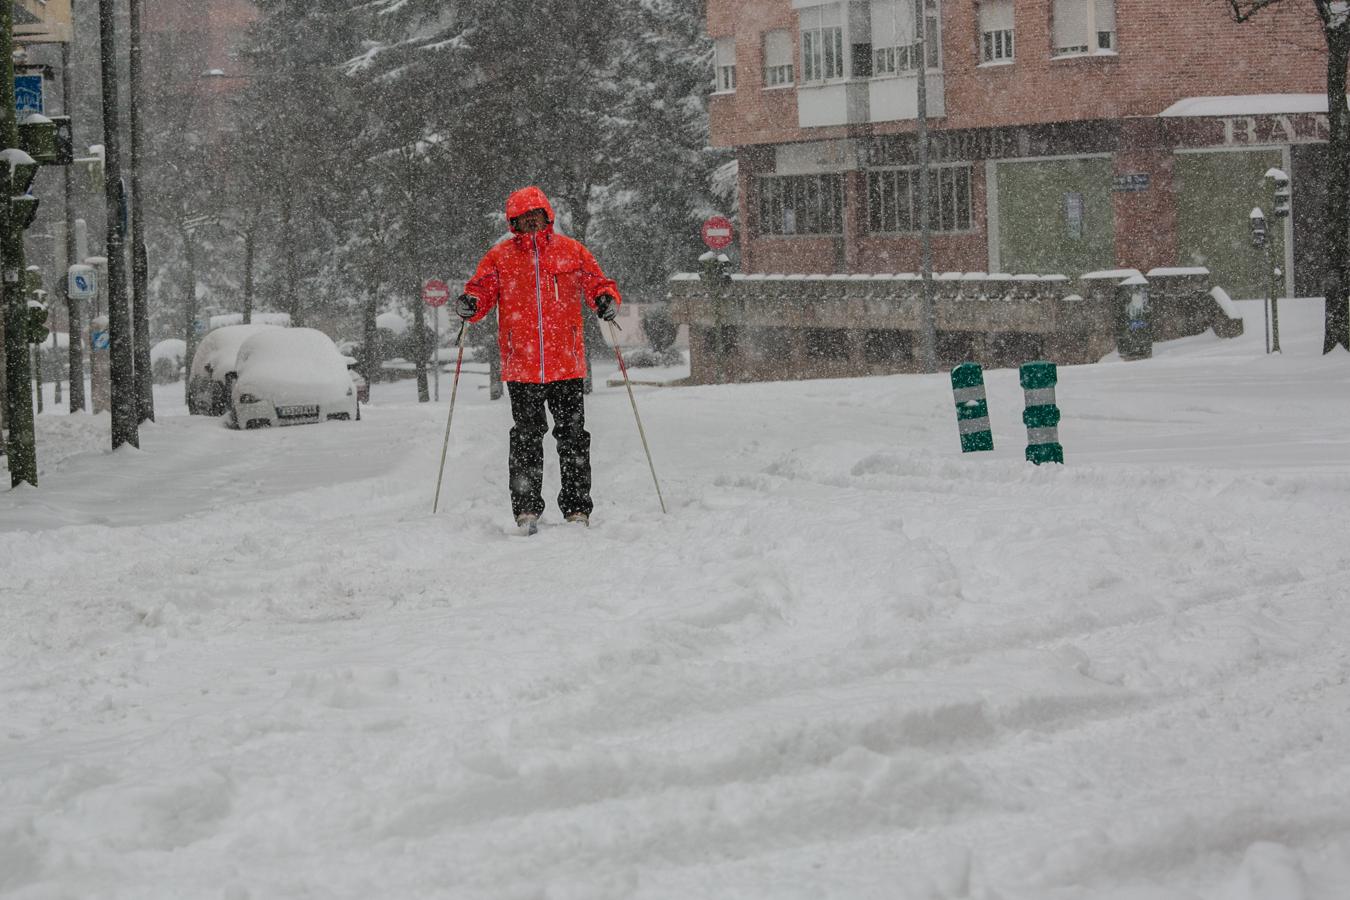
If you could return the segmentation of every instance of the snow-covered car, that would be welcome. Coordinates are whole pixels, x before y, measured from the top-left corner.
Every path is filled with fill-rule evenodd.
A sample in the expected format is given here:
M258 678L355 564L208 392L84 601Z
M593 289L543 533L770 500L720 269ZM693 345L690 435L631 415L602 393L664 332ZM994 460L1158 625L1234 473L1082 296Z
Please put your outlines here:
M240 348L248 338L265 330L281 330L277 325L255 323L223 326L206 333L195 350L189 375L188 410L190 414L220 416L229 411L232 384L236 377L236 363Z
M231 424L238 428L249 428L356 419L358 415L356 392L344 358L331 339L320 331L307 328L270 328L249 337L238 350L237 371L231 394Z

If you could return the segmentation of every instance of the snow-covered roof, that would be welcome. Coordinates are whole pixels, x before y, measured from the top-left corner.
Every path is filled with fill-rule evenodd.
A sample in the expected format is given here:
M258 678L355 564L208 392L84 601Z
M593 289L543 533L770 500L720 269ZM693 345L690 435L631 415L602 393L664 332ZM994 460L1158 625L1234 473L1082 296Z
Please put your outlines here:
M1269 94L1213 96L1184 98L1159 113L1159 117L1188 117L1254 115L1301 113L1326 113L1328 109L1326 93L1310 93L1306 94Z
M253 312L250 317L252 324L261 324L276 325L282 327L288 327L292 324L290 314L273 312ZM221 327L244 324L244 318L242 313L226 313L209 316L208 329L213 330Z
M152 363L161 359L176 359L181 363L186 357L186 342L179 338L168 338L158 342L150 348L150 358Z
M1117 281L1142 274L1138 269L1130 268L1123 268L1121 269L1103 270L1086 273L1080 276L1080 280L1113 280Z
M1148 277L1164 277L1208 275L1210 274L1209 270L1205 267L1161 267L1152 269L1147 273Z
M1215 286L1209 292L1224 312L1230 318L1241 318L1241 314L1236 305L1227 292L1221 287Z
M403 334L408 330L409 326L406 320L400 314L393 312L385 312L376 317L375 322L377 328L389 330L397 334Z

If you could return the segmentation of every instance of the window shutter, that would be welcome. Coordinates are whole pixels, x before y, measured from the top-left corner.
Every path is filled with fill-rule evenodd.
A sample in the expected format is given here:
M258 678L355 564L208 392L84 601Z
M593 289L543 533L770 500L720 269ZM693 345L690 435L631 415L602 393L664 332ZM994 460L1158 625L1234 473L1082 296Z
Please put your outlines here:
M1096 45L1089 39L1087 17L1087 3L1095 0L1054 0L1054 34L1056 51L1063 51L1072 48L1090 48Z
M715 64L719 67L735 65L735 41L734 37L723 37L715 40Z
M770 67L787 66L793 64L793 44L791 32L784 30L773 30L765 33L764 42L765 66Z
M1013 4L1012 0L982 0L979 7L980 27L982 33L994 31L1010 30L1014 28Z
M914 39L914 8L912 0L873 0L871 14L872 38L874 47L897 47L910 45Z
M1116 28L1115 5L1114 0L1095 0L1095 27L1098 32L1107 31L1114 32Z

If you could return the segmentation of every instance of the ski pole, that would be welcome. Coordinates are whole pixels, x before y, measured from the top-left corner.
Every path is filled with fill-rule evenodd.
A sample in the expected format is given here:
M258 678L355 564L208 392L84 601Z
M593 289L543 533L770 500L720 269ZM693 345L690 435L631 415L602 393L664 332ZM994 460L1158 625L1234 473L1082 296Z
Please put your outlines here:
M458 349L456 366L449 405L445 434L437 481L435 497L433 503L433 515L437 512L449 437L462 363L464 346L464 337L467 321L462 321L461 328L457 341Z
M663 514L667 513L645 433L636 404L631 384L619 346L618 334L614 322L610 321L611 338L621 372L634 413L641 440L647 459Z

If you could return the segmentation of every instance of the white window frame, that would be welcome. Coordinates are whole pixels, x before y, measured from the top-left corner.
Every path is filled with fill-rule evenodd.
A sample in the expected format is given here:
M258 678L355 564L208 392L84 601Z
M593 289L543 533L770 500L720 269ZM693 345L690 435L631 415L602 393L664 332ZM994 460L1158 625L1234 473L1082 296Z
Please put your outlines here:
M722 37L714 40L714 70L715 74L714 93L724 94L736 92L736 84L735 37Z
M1115 0L1054 0L1052 30L1052 57L1061 57L1106 54L1114 54L1117 50L1116 17ZM1081 21L1076 29L1072 26Z
M872 32L872 78L884 78L914 74L917 70L919 41L914 33L913 10L914 0L872 0L874 14ZM941 13L939 0L924 0L924 21L928 54L928 71L936 73L942 69ZM890 5L894 10L888 15L894 29L905 28L904 32L887 34L875 15L877 5ZM896 38L909 38L898 43Z
M1014 9L1013 0L981 0L978 11L980 36L980 60L982 64L1010 63L1015 60L1014 26Z
M844 81L847 73L846 47L844 41L844 20L842 6L838 3L829 3L800 10L801 60L800 78L802 84L821 84Z
M788 29L776 29L764 32L763 41L764 74L763 83L765 88L791 87L795 81L795 56L792 31Z

